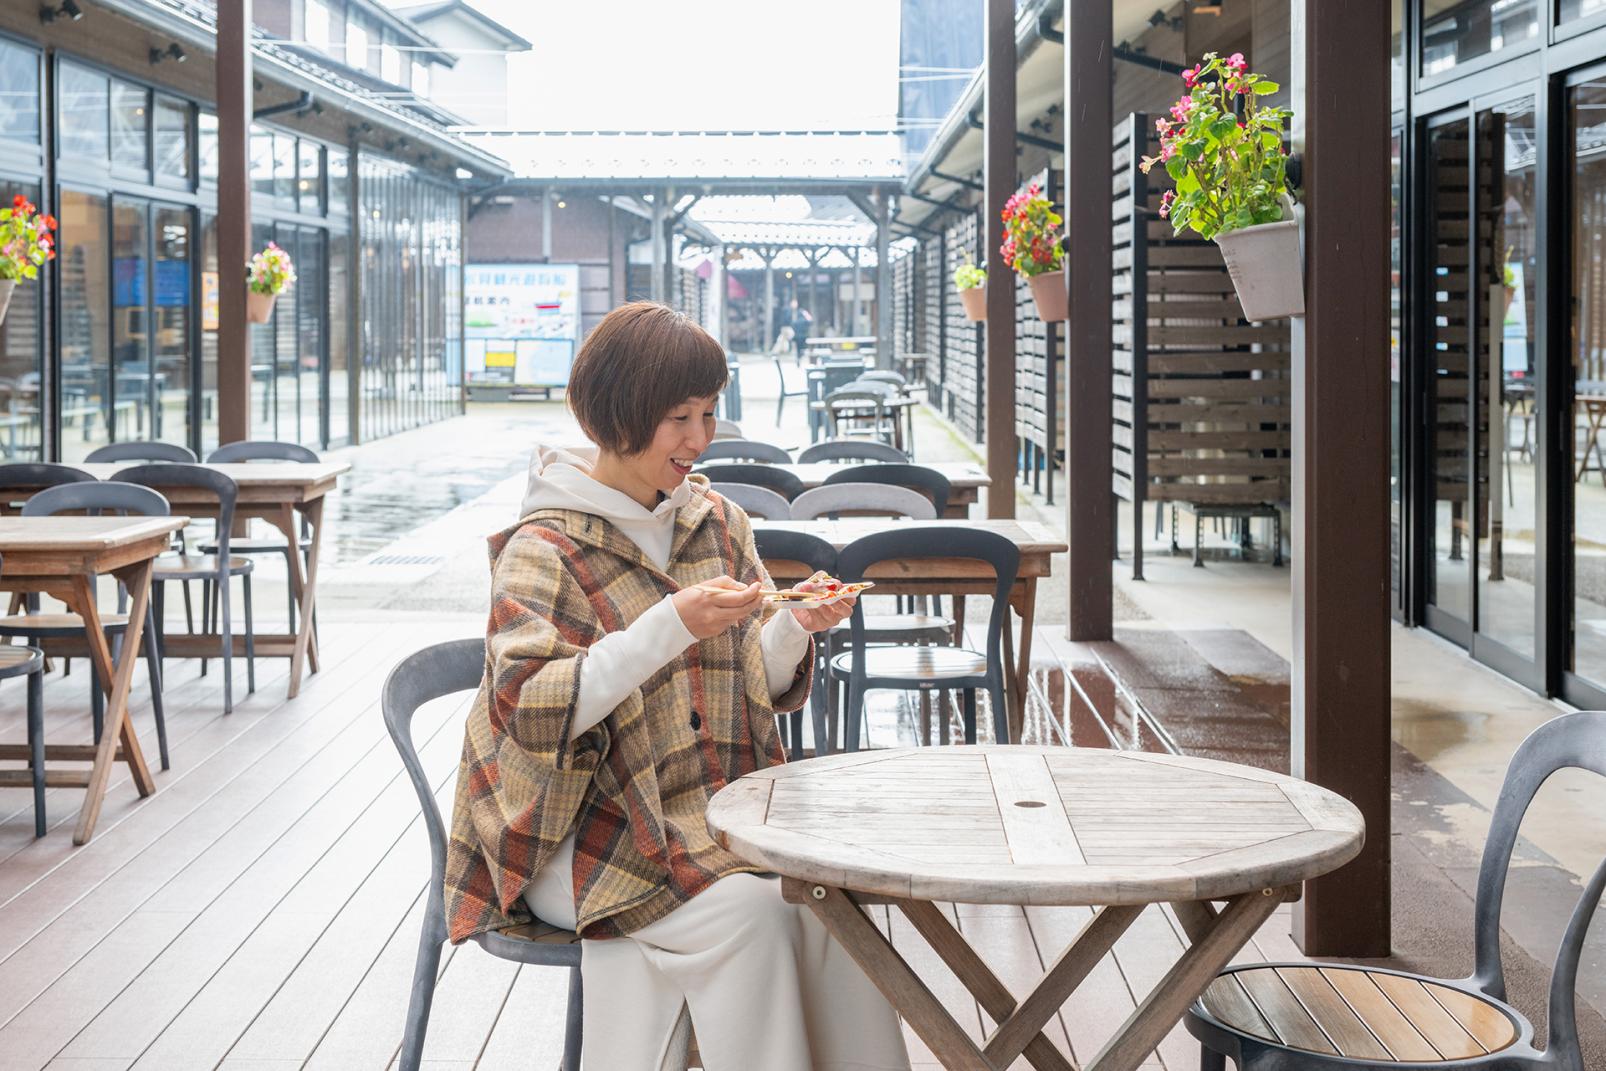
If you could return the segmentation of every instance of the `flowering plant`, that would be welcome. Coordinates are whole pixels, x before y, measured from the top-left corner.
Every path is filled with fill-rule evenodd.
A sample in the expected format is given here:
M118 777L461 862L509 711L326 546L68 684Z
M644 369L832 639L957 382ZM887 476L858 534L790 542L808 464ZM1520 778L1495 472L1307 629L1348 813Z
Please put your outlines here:
M289 254L271 240L263 250L253 255L248 267L247 281L250 290L260 294L277 295L296 281L295 271Z
M41 213L21 194L14 196L11 207L0 209L0 280L36 279L40 266L56 256L52 234L57 225L55 218Z
M1063 255L1059 237L1054 231L1063 221L1054 211L1048 199L1042 196L1036 182L1009 198L1001 212L1006 236L1000 250L1005 261L1017 272L1028 277L1061 268Z
M970 260L956 268L954 275L954 282L957 289L963 291L977 288L985 285L987 277L985 269L979 267Z
M1182 73L1188 91L1170 110L1171 118L1155 120L1161 148L1158 157L1145 157L1140 166L1146 174L1155 163L1162 163L1176 186L1163 195L1160 216L1170 218L1177 234L1189 227L1208 240L1223 232L1284 219L1280 198L1286 194L1286 155L1283 145L1284 123L1292 115L1287 109L1259 106L1259 98L1279 91L1279 84L1248 72L1241 52L1222 59L1208 52L1200 63Z

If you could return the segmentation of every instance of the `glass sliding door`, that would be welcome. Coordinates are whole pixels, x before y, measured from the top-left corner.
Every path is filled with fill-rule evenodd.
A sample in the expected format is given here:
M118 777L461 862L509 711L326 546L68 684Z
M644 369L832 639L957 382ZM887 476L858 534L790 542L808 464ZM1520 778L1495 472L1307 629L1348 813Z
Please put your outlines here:
M1426 468L1425 581L1430 625L1465 644L1470 639L1471 597L1472 436L1471 432L1473 380L1468 357L1472 299L1469 193L1470 163L1469 121L1465 118L1453 118L1429 125L1425 133L1426 206L1423 249L1426 258L1421 331L1426 412Z
M43 350L44 292L48 269L35 280L17 283L7 311L0 323L0 456L6 461L43 461L41 390ZM35 204L39 204L39 184L0 179L0 205L10 206L13 197L20 195ZM0 74L0 140L8 134L8 123L16 123L18 118L6 114L4 74ZM6 52L5 46L0 42L0 57Z
M108 198L102 193L63 188L60 199L58 272L59 284L59 342L61 369L61 459L68 463L79 462L96 447L109 441L111 345L109 214Z
M1606 272L1606 79L1605 75L1572 87L1567 98L1567 141L1571 187L1569 214L1571 262L1569 339L1571 352L1570 405L1561 422L1565 442L1570 438L1571 532L1570 548L1571 642L1567 668L1598 686L1606 686L1606 429Z
M150 313L153 326L153 361L150 371L150 392L153 399L154 438L190 446L191 348L192 316L192 213L189 208L159 204L153 207L152 224L154 282Z

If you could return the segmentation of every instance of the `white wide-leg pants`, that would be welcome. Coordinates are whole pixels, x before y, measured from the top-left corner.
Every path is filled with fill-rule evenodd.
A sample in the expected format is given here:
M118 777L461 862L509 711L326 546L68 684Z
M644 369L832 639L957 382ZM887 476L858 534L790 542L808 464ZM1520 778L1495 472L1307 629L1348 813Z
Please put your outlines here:
M782 901L778 878L736 873L723 879L670 914L626 938L581 942L585 1021L583 1059L584 1071L681 1071L684 1040L683 1010L689 1009L705 1071L908 1071L909 1061L897 1014L854 961L807 908ZM532 909L555 925L565 924L555 896L530 897Z

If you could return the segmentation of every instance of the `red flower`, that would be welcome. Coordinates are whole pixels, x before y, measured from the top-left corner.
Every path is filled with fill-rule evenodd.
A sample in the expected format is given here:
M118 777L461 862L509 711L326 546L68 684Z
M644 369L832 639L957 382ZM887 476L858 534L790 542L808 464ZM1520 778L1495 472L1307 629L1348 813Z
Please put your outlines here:
M57 220L51 215L46 215L43 217L47 228L53 231L57 228Z
M25 197L20 194L16 194L13 199L13 208L20 209L27 203Z

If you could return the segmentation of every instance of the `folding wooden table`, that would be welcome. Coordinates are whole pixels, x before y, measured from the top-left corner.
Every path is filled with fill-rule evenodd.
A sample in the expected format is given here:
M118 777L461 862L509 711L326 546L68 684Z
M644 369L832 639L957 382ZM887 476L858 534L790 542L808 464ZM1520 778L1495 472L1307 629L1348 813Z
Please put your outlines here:
M1021 1056L1040 1071L1072 1071L1075 1065L1040 1031L1148 905L1171 903L1191 944L1088 1063L1085 1071L1134 1071L1172 1029L1187 1008L1300 883L1335 869L1359 854L1365 825L1357 808L1332 792L1286 776L1234 764L1172 755L1090 749L995 745L897 749L828 756L770 768L743 776L719 792L708 806L707 823L721 845L745 861L782 875L782 896L810 907L947 1069L1001 1071ZM1090 905L1100 909L1030 991L1017 1000L937 904ZM921 979L860 907L873 902L897 906L999 1026L978 1043Z
M127 703L145 621L153 559L168 549L172 534L189 522L185 516L141 517L58 516L54 517L0 517L0 588L21 593L42 592L59 599L83 618L91 663L108 698L101 740L93 745L46 744L46 759L92 763L89 771L46 769L46 784L57 786L81 786L87 789L73 843L87 843L94 828L113 762L126 761L139 795L148 796L156 789L128 715ZM126 584L130 600L127 624L119 656L113 660L96 604L96 577L111 574ZM31 785L29 771L0 771L0 785ZM0 759L28 759L27 745L0 745Z

